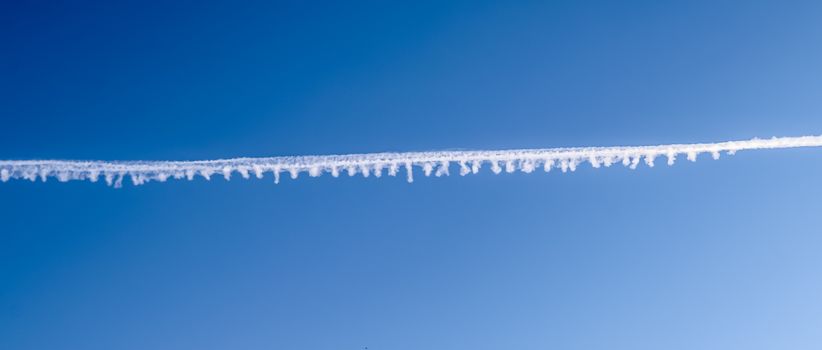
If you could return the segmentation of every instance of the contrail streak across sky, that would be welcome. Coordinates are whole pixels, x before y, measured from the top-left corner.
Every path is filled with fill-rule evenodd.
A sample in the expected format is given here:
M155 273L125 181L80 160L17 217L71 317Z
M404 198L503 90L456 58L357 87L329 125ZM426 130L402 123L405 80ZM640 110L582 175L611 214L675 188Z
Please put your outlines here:
M653 167L657 158L664 157L668 165L673 165L678 156L685 155L688 160L695 161L700 153L710 153L714 159L718 159L721 153L732 154L744 150L794 148L803 147L822 147L822 136L803 136L710 143L615 147L587 147L507 150L415 152L272 157L266 158L241 158L193 161L84 161L62 160L0 160L0 180L5 182L11 179L46 180L51 176L62 182L73 180L87 180L95 182L101 179L115 187L120 187L127 176L136 186L151 181L163 182L169 179L192 179L198 175L208 179L217 174L228 180L236 173L245 178L253 177L262 178L269 172L278 183L282 174L296 179L302 172L314 177L327 173L334 177L344 174L380 177L385 174L394 176L403 171L409 183L413 181L415 166L426 176L449 175L452 165L456 165L460 175L476 173L484 166L489 166L494 173L519 171L530 173L538 169L549 171L554 168L564 171L574 171L581 163L588 162L593 168L606 167L619 163L634 169L642 162Z

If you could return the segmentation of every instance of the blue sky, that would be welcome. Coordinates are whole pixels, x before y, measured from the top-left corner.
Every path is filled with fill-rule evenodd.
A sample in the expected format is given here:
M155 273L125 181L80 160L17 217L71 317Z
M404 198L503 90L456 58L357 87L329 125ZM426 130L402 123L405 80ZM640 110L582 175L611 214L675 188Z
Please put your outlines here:
M492 175L488 170L469 177L421 178L409 186L402 177L283 180L180 181L114 190L101 184L14 181L0 185L0 349L176 349L180 348L439 349L566 349L819 348L822 321L822 291L820 150L752 151L673 167L592 169L586 165L574 173ZM210 1L167 4L124 3L4 4L0 12L0 159L183 159L389 151L627 145L713 141L822 133L822 5L816 2L454 2L262 3L243 5Z

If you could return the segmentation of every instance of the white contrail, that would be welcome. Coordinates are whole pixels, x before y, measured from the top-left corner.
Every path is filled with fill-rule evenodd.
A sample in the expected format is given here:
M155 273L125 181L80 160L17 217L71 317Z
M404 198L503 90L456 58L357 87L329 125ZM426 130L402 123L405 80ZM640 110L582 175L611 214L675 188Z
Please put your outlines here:
M482 166L489 165L493 173L521 171L529 173L541 168L547 172L556 167L564 172L575 170L580 163L588 162L595 168L620 163L633 169L642 161L652 167L656 158L662 156L666 157L668 165L672 165L678 155L685 155L688 160L695 161L700 153L709 153L717 160L722 152L733 154L739 150L822 147L822 135L816 136L790 137L712 143L617 147L589 147L479 151L454 151L387 153L257 158L242 158L196 161L76 161L54 160L10 160L0 161L0 180L5 182L11 179L45 180L50 177L56 177L59 181L88 180L95 182L102 178L110 185L120 187L124 178L129 177L136 186L154 180L162 182L170 178L190 180L199 175L207 179L216 174L222 175L227 181L235 172L245 178L252 176L262 178L265 173L272 173L275 181L279 182L281 174L296 179L303 171L313 178L327 172L336 177L342 173L380 177L385 174L393 177L404 170L409 183L413 181L413 167L420 167L425 176L440 176L449 174L452 163L458 165L460 175L478 172Z

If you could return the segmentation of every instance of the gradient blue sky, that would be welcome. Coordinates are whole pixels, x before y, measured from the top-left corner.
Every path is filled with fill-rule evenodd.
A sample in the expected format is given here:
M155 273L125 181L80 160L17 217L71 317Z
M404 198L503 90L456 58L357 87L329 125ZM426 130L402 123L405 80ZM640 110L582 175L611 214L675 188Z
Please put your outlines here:
M818 349L822 343L822 149L744 152L720 161L680 162L675 167L591 169L587 164L574 174L542 173L419 179L410 186L402 177L283 180L179 181L113 190L101 184L14 181L0 185L0 348L5 349L583 349ZM696 142L822 133L822 5L817 1L467 2L265 2L243 5L215 1L59 3L13 1L0 5L0 159L53 158L92 159L179 159L467 148L506 148Z

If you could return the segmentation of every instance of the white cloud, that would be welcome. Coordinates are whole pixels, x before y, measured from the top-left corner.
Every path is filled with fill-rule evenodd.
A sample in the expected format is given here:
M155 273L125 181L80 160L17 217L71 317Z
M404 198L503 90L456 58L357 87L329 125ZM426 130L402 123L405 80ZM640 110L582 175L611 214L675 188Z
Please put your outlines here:
M699 154L708 153L715 159L719 159L721 153L733 154L740 150L773 149L822 146L822 136L804 136L712 143L617 147L591 147L479 151L459 151L384 153L341 155L229 159L197 161L79 161L45 160L0 161L0 181L5 182L12 179L44 180L52 176L60 181L79 180L97 181L101 175L110 186L120 187L124 178L129 177L136 186L151 181L165 181L170 178L191 180L198 175L209 180L213 174L220 174L227 180L236 172L246 179L250 178L249 169L259 179L272 172L276 183L280 178L280 173L284 171L295 180L302 171L313 177L328 173L336 178L342 169L352 176L359 174L366 177L372 174L380 178L386 168L388 176L396 176L404 167L408 182L413 182L413 167L420 168L425 176L441 176L450 174L449 169L452 163L459 164L461 176L478 172L485 162L495 174L519 170L528 174L541 167L547 172L557 165L563 172L574 171L580 163L587 162L595 168L620 163L633 169L643 160L649 166L653 167L655 157L666 156L668 165L673 165L677 155L684 154L688 160L696 161Z

